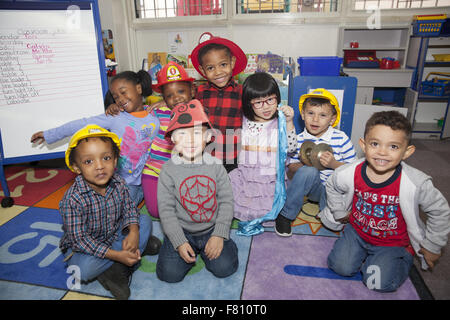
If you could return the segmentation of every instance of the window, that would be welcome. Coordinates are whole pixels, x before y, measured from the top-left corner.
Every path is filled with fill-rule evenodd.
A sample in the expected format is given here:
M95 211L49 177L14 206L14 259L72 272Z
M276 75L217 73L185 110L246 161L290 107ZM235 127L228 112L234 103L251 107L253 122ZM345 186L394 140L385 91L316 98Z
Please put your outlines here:
M254 13L272 13L289 12L293 13L316 12L336 12L338 0L236 0L236 5L237 13L249 14Z
M223 12L223 4L224 0L135 0L136 14L136 18L152 18L156 19L161 18L167 18L183 16L202 16L221 15Z
M441 7L450 6L450 0L354 0L354 10L387 9L405 9L422 8L426 8Z

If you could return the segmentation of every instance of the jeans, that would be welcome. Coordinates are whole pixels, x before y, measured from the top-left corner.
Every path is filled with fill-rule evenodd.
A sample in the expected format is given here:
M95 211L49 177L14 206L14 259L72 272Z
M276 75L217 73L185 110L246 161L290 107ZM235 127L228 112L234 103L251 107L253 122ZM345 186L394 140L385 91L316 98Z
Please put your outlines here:
M368 243L361 238L350 224L346 224L342 236L336 241L333 248L328 257L328 267L341 276L352 276L361 271L364 284L370 289L382 292L391 292L397 290L407 278L411 267L413 263L413 256L403 247L374 246Z
M227 277L236 272L238 265L238 250L236 245L232 239L228 240L224 239L223 249L219 257L213 260L208 259L204 251L207 242L211 236L212 230L206 234L195 236L184 230L185 235L196 255L200 254L205 264L206 269L213 273L216 277L223 278ZM156 274L159 279L171 283L178 282L184 279L185 276L196 263L186 263L181 257L176 249L172 245L167 236L165 236L162 246L160 250L156 268Z
M129 190L130 196L136 206L136 207L140 204L144 197L143 190L141 185L127 185Z
M287 190L286 202L280 214L290 220L294 221L303 205L305 195L306 196L313 201L319 202L320 211L326 207L326 193L325 186L321 183L319 170L313 167L304 165L298 169L293 178L289 183Z
M67 262L68 266L76 265L79 268L81 281L88 281L92 280L112 266L114 262L113 260L99 258L92 255L78 252L74 252L73 256ZM152 229L152 219L147 215L140 215L139 238L139 249L142 254L145 248ZM122 242L125 238L127 234L121 232L122 228L120 227L118 231L118 238L112 243L111 249L121 251L122 249ZM69 249L65 254L66 257L73 251ZM134 267L138 267L137 263Z

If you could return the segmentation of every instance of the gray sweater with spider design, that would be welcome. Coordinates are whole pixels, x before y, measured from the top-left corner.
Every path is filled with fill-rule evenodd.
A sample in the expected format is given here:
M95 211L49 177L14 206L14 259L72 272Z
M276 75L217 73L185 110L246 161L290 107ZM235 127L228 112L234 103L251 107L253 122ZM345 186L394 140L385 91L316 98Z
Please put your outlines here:
M158 189L157 193L159 213L163 230L175 249L187 241L183 230L195 235L200 235L208 232L213 229L212 235L228 239L233 216L233 195L230 181L226 171L220 160L205 152L201 163L186 163L175 153L162 167L158 182Z

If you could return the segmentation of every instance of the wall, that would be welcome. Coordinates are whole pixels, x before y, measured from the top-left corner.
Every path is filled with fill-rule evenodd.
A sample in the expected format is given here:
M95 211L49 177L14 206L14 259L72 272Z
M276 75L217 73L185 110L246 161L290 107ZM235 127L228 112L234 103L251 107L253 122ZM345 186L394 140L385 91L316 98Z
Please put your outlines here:
M281 55L294 57L296 61L298 56L319 55L336 55L337 51L338 26L305 25L281 26L249 25L243 26L223 27L214 27L178 28L151 30L136 30L136 46L137 58L141 61L146 58L149 51L168 51L168 32L182 31L186 33L188 37L190 53L196 45L201 34L206 31L210 32L214 35L231 39L235 42L247 53L265 53L268 51Z
M295 62L299 56L315 56L338 55L339 27L352 25L365 26L373 18L373 13L369 11L355 12L351 10L351 1L339 1L340 11L325 17L316 14L308 13L301 17L280 18L268 16L255 19L240 19L232 16L232 5L227 6L229 19L214 21L204 21L188 17L188 21L177 20L173 22L162 21L157 23L137 22L133 16L133 6L134 0L98 0L102 25L103 29L109 28L113 31L117 61L119 64L118 71L141 69L142 59L146 58L149 51L168 51L167 32L184 31L188 37L188 47L190 51L196 46L199 37L203 32L208 31L215 35L224 37L234 41L247 53L265 53L269 51L277 54L294 57ZM409 24L414 14L430 14L442 12L450 13L449 7L437 9L405 10L382 10L379 19L381 25ZM228 4L234 3L230 0Z

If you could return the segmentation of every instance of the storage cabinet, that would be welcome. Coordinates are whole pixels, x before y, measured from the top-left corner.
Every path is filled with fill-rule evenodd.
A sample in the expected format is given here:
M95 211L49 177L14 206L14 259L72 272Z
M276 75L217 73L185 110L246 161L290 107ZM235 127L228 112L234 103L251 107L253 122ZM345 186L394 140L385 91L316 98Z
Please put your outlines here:
M350 76L356 77L358 80L356 103L361 104L373 104L373 98L379 96L388 96L395 97L394 101L381 101L397 106L403 107L403 99L406 88L410 87L413 70L406 67L411 29L411 25L394 25L385 27L381 29L369 29L365 26L361 27L345 27L340 29L340 44L339 51L343 58L346 51L355 56L359 52L364 53L372 51L377 59L389 57L398 61L399 67L395 69L365 68L349 68L344 64L343 71ZM352 48L351 44L357 42L357 48Z
M415 96L415 98L408 98L412 101L411 120L413 127L413 137L418 138L443 139L450 136L450 124L448 120L448 114L450 98L449 92L445 93L438 88L438 83L429 83L424 86L424 82L431 72L442 73L450 73L450 61L436 61L433 55L440 54L450 54L450 37L425 37L413 36L410 41L410 54L407 60L407 66L415 67L411 87L412 90L407 93L409 97ZM435 75L429 75L428 80L435 78L447 79L450 80L450 77ZM431 91L433 88L438 90Z

